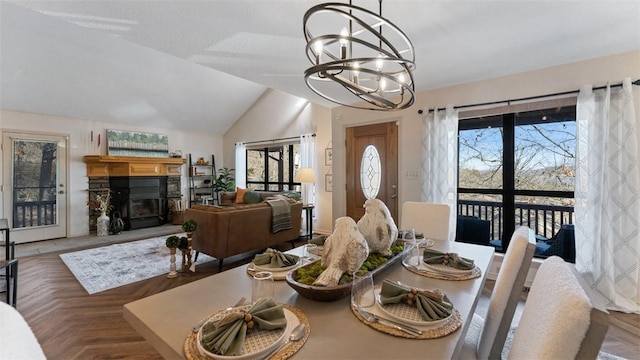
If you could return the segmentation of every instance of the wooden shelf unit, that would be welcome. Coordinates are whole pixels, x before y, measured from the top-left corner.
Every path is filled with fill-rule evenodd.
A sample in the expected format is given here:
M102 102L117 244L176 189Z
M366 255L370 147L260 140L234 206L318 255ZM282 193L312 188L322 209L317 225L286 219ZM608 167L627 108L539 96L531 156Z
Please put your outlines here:
M188 158L189 172L188 170L189 182L189 207L195 204L203 204L203 203L211 205L218 203L218 198L213 186L216 177L215 158L212 154L209 164L198 164L192 161L192 154L189 154ZM211 181L207 184L204 183L207 179ZM206 199L210 199L207 202Z

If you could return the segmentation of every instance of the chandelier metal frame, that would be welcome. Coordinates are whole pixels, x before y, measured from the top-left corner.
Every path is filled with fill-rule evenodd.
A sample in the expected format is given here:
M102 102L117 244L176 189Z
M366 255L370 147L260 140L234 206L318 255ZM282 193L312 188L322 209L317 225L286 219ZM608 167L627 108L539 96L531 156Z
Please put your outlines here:
M327 100L349 107L372 110L398 110L410 107L415 101L415 86L412 72L415 68L415 55L413 45L404 32L388 20L382 17L382 0L379 0L380 15L360 7L342 3L325 3L314 6L305 13L303 20L303 29L306 42L306 55L312 66L305 70L305 82L310 89ZM332 32L335 28L323 31L328 25L337 23L345 25L340 33ZM334 92L337 84L342 91L340 98L329 95L330 90ZM353 94L365 102L353 104L346 99L352 99Z

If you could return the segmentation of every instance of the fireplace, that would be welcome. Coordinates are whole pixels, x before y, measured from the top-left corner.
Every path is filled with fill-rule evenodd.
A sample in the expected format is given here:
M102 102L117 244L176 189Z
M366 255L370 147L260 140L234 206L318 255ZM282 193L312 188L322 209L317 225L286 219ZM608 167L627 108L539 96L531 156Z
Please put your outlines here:
M167 208L170 200L180 201L182 197L181 186L182 165L187 161L182 158L163 158L96 155L88 155L84 157L87 168L87 175L89 179L89 192L111 190L112 218L114 211L118 211L125 222L125 230L137 229L162 225L170 221L170 213ZM89 221L89 232L96 232L96 220L100 213L90 206Z
M112 197L113 212L118 211L120 214L125 224L125 230L131 230L162 225L167 222L167 176L139 176L137 177L110 177L109 181Z

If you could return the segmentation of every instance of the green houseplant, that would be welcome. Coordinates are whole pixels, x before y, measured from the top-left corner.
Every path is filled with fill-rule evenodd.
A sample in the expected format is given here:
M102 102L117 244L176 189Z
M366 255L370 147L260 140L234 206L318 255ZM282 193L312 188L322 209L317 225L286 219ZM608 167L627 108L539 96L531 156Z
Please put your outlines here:
M196 221L192 219L188 219L182 224L182 228L188 235L188 237L190 237L189 234L193 232L197 229L197 223Z
M169 236L166 240L165 245L175 253L176 247L177 249L180 242L180 238L178 236L172 235L174 236Z
M234 174L235 170L227 167L222 168L218 169L218 175L213 181L213 186L215 192L232 191L236 190L235 189L235 176Z

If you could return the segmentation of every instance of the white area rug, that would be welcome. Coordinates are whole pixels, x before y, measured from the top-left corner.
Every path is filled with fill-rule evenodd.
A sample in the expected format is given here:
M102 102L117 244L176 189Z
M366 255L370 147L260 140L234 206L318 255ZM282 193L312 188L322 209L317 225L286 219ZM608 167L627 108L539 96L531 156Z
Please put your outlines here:
M170 265L170 251L164 243L168 235L148 239L85 250L69 253L61 254L60 257L89 294L100 292L163 274L168 274ZM215 259L215 258L201 253L198 257L198 265ZM176 254L176 268L181 268L181 254L179 249ZM186 236L184 234L177 234L177 236Z

